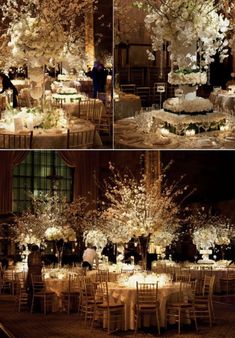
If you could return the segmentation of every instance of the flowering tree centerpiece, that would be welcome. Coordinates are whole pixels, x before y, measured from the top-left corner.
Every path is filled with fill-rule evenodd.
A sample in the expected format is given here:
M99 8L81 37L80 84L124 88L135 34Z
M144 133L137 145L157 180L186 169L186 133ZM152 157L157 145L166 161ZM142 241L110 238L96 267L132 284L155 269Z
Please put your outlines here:
M153 52L160 51L160 73L162 75L163 69L164 50L168 50L170 54L171 66L171 70L168 76L168 82L173 85L179 85L179 89L176 98L168 98L163 104L164 111L168 113L163 115L163 120L167 128L173 132L177 125L183 121L184 129L191 131L192 128L194 133L210 130L215 130L226 122L225 115L219 116L213 110L213 106L208 98L197 97L196 89L198 85L206 84L209 71L209 65L215 60L215 56L219 54L221 62L228 56L230 40L229 34L233 27L232 22L230 19L233 6L229 0L218 1L214 0L145 0L133 2L140 8L146 11L145 24L151 35L152 45ZM207 123L203 124L203 128L199 129L197 127L201 119L197 117L205 113L207 118ZM197 116L182 118L178 119L178 114L191 115ZM151 51L147 51L151 61L155 58ZM175 121L172 122L172 115Z
M30 244L38 244L39 246L46 245L46 240L54 240L56 244L63 244L64 242L77 240L75 231L71 228L67 222L66 206L66 202L64 198L55 193L53 194L40 194L37 196L31 194L31 209L25 211L20 215L15 217L16 224L14 233L15 241L20 243L20 245L26 248ZM60 245L60 254L57 253L58 258L62 260L63 245Z
M105 193L106 203L104 201L104 209L101 216L104 226L104 230L109 238L115 243L122 244L126 243L134 237L139 241L140 248L142 248L142 259L146 263L146 255L150 236L158 236L167 232L174 234L180 225L179 220L180 202L180 197L185 196L187 187L180 188L180 182L176 182L172 184L166 185L164 181L165 175L160 175L150 187L147 183L147 177L143 173L139 179L128 174L120 175L110 163L110 168L112 175L112 181L106 181Z
M66 214L67 224L76 232L76 236L78 241L78 251L82 254L84 247L84 239L86 243L87 235L90 239L90 234L99 229L100 229L100 224L98 221L98 216L99 214L97 210L93 208L91 208L90 204L85 196L79 196L72 202L66 205Z
M193 242L196 246L199 251L202 255L202 260L197 261L200 263L213 263L213 261L209 259L209 255L212 254L212 249L216 244L222 246L222 247L229 244L232 237L234 231L233 227L230 222L227 218L221 215L211 215L211 213L207 213L203 207L202 209L198 210L193 214L189 218L191 225L191 229Z
M9 0L1 5L1 15L6 26L7 34L10 38L9 45L12 49L13 54L19 62L27 63L30 67L39 67L49 63L53 59L58 59L64 47L70 48L70 44L80 41L81 32L84 28L83 21L84 14L88 7L95 3L95 0L81 0L77 1L69 0L53 0L49 2L45 0L40 1L36 0L25 0L21 3L14 0Z
M37 99L41 98L42 104L41 108L43 109L45 87L44 66L49 65L55 66L72 55L79 55L81 51L85 51L84 39L80 38L84 35L84 15L88 8L94 4L96 0L80 0L76 1L70 0L53 0L49 2L46 0L26 0L22 1L8 0L3 3L0 10L3 25L5 24L4 31L9 40L8 45L11 52L12 58L17 65L22 65L26 64L29 68L28 74L31 81L31 94L33 98Z
M152 45L154 51L161 50L163 43L168 41L172 65L178 67L178 71L174 74L173 69L169 77L170 83L179 84L176 78L183 79L184 84L198 83L197 84L205 83L205 74L200 72L203 68L207 69L209 64L214 61L215 54L219 52L221 61L228 56L228 46L229 42L225 34L231 29L230 22L228 18L231 12L232 5L226 0L221 1L207 0L164 0L162 1L148 0L138 2L136 3L147 11L147 15L145 21L146 27L151 31ZM197 53L199 56L199 66L197 66ZM201 73L201 77L197 74Z

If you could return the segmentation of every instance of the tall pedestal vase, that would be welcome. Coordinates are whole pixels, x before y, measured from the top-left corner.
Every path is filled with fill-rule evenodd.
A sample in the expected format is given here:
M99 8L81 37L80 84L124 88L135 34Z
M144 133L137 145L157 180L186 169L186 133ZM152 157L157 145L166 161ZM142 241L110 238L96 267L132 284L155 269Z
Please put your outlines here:
M141 256L141 258L142 266L143 270L147 270L147 255L149 244L150 236L140 236L138 239L140 252Z
M45 79L44 68L42 67L36 67L34 68L29 68L28 75L30 79L31 82L30 87L30 95L33 99L38 101L38 103L41 107L41 110L44 111L45 90Z
M212 250L211 250L208 248L203 248L205 249L200 249L199 252L202 256L202 259L198 260L198 262L196 263L201 264L214 264L214 260L210 259L209 256L210 255L212 254Z
M60 268L62 267L63 251L64 246L64 242L62 239L60 240L55 241L56 252L56 256L58 261L58 267Z

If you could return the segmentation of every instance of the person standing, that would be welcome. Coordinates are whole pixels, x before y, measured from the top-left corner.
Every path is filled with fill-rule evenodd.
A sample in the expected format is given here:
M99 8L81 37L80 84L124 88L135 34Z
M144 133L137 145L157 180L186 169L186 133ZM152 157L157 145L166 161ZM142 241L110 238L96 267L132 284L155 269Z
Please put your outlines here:
M1 89L0 94L4 92L9 89L12 90L13 94L13 108L16 108L18 105L17 100L18 92L16 88L13 84L8 76L3 73L0 73L0 80L2 83L2 91Z
M105 70L103 64L102 65L99 61L95 61L92 70L87 72L86 75L92 78L93 82L93 97L96 98L97 98L97 93L100 92L105 92L105 88L107 76L107 70Z
M34 244L31 247L31 252L28 256L28 269L27 282L27 286L30 290L32 286L32 281L31 279L32 275L39 276L41 275L42 265L42 259L40 251L38 246Z
M99 265L99 260L98 255L96 251L96 246L92 246L94 247L87 247L84 252L83 255L83 260L82 267L87 269L92 270L92 269L94 262L97 269Z

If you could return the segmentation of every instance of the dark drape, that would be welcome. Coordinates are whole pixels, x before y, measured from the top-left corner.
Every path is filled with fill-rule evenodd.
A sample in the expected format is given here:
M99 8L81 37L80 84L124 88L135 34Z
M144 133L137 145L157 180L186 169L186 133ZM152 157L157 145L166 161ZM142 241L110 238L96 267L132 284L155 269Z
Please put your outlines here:
M74 179L73 198L75 199L79 196L86 196L91 204L94 205L96 204L97 195L98 187L94 175L99 173L97 171L99 167L99 153L95 151L60 151L59 154L67 166L74 168Z
M28 153L27 151L1 151L0 154L0 210L0 214L7 214L12 212L12 194L13 174L14 166L15 166L21 163L26 157Z

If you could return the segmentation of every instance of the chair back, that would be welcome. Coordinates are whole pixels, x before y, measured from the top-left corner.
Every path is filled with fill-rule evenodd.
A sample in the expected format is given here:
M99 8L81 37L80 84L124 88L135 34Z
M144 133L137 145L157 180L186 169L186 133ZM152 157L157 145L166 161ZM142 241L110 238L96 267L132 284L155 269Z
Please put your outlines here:
M76 275L74 274L70 274L69 277L69 293L80 292L82 288L82 281L81 276Z
M187 271L183 272L182 271L178 273L177 272L175 276L176 282L181 282L179 281L186 282L184 283L190 282L191 278L191 274Z
M18 134L12 134L8 133L0 134L0 148L3 149L31 149L32 147L33 132L32 131L30 132L26 132Z
M109 280L109 270L98 270L98 272L96 274L96 282L108 282Z
M81 102L80 109L80 113L81 117L83 117L87 119L88 119L89 116L93 116L93 114L95 106L95 99L86 99L88 100L84 100Z
M24 272L17 272L15 275L15 279L17 283L20 288L25 288L26 284L26 276Z
M109 298L108 285L107 281L106 281L99 283L97 286L95 298L96 302L101 302L107 306L108 308L109 306Z
M81 131L70 131L70 129L68 129L67 134L67 149L85 149L92 148L94 144L95 130L95 126L94 129Z
M203 296L207 296L205 295L212 296L213 294L214 289L215 275L212 276L206 275L204 277L202 292Z
M81 97L77 98L70 98L70 102L77 105L76 110L76 114L79 118L80 117L81 101Z
M158 283L142 283L136 282L137 298L137 306L143 304L150 304L157 303L158 295Z
M8 270L4 270L3 275L3 280L6 281L11 281L11 282L15 280L15 274L16 276L15 270L7 269Z
M45 288L44 282L42 276L40 275L35 275L31 274L32 288L34 294L41 293Z
M124 84L120 86L121 91L125 93L131 94L135 94L136 92L136 85L134 84Z

